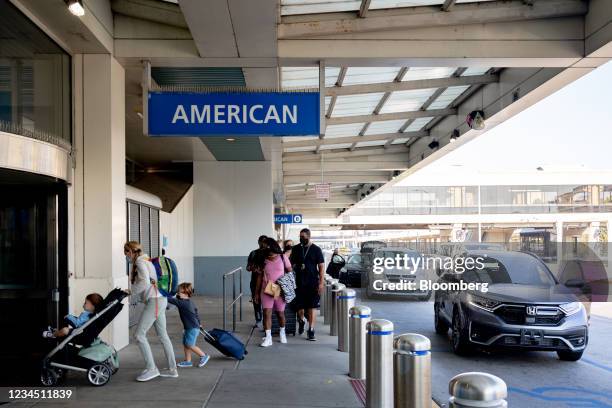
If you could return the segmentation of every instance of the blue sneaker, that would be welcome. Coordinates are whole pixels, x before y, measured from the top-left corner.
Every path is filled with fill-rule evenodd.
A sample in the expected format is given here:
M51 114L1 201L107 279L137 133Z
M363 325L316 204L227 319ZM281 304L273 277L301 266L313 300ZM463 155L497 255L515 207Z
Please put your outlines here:
M192 367L193 365L191 361L182 361L177 364L178 367L185 368Z
M202 367L206 365L210 358L210 356L206 354L200 358L199 364L198 362L198 367Z

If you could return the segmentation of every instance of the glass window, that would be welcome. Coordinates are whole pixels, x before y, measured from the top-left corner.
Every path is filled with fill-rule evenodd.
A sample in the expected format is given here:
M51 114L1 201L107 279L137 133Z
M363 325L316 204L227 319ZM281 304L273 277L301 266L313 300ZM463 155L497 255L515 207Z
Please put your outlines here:
M67 147L71 142L70 92L70 57L57 45L7 0L0 0L0 130L36 138Z

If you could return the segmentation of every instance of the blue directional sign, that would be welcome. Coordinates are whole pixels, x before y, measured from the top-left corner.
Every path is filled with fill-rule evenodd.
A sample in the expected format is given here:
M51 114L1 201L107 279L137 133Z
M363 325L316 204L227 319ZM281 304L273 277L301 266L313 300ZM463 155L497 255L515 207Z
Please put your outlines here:
M302 222L302 215L300 214L275 214L274 219L274 223L277 224L301 224Z
M147 115L148 135L153 136L210 136L229 135L252 136L269 135L278 136L319 135L320 125L320 101L318 92L212 92L200 93L178 92L156 92L149 92Z

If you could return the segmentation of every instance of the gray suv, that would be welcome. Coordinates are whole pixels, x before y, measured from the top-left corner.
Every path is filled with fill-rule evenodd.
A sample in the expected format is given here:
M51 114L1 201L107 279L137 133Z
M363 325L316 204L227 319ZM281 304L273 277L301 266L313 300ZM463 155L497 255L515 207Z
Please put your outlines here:
M466 354L476 347L493 348L513 348L549 351L556 351L561 360L576 361L580 359L588 342L588 320L585 308L567 288L559 284L547 266L537 257L529 253L505 251L470 251L462 255L482 259L480 269L474 268L459 273L451 270L439 270L439 283L465 282L478 283L488 283L488 291L450 290L438 290L435 294L434 310L435 329L438 334L446 334L451 328L451 347L456 354Z

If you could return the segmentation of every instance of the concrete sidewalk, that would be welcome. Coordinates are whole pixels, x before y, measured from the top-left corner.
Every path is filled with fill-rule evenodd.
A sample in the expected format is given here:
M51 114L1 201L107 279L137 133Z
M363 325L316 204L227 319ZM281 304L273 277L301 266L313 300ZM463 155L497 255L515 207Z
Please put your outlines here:
M268 348L260 348L261 334L258 330L252 331L252 309L249 301L244 301L244 321L237 324L236 335L246 342L249 354L241 363L225 357L199 337L198 345L212 357L204 368L179 368L179 378L157 378L144 384L134 381L143 368L143 362L137 345L133 343L120 352L120 369L105 387L92 387L82 373L70 372L64 386L77 387L76 398L69 401L13 403L9 406L38 407L46 406L65 407L129 407L133 408L177 404L182 408L269 407L363 407L348 380L348 354L337 351L336 337L329 337L329 327L321 324L317 330L318 342L309 342L302 336L288 336L288 344L279 344L277 337L273 346ZM194 297L206 328L222 327L221 303L219 299ZM168 331L173 342L177 361L182 360L182 327L177 310L174 308L167 313ZM161 345L152 329L149 334L153 352L160 368L166 365Z

